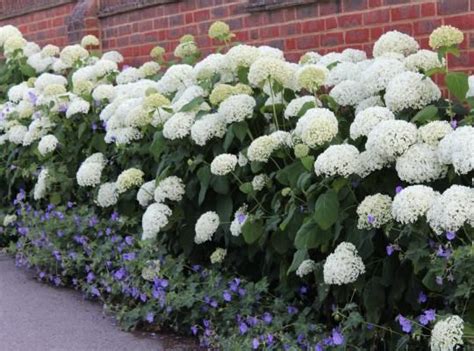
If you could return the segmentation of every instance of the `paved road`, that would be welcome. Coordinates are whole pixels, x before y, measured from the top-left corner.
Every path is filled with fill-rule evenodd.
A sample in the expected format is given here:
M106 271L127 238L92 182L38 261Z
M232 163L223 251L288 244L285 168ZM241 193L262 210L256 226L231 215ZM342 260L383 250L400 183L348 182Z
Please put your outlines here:
M120 331L111 318L104 315L99 304L84 300L79 293L69 289L58 289L35 281L28 272L16 268L11 258L4 256L0 252L0 351L108 351L173 351L184 351L195 349L189 346L189 341L170 336L137 335Z

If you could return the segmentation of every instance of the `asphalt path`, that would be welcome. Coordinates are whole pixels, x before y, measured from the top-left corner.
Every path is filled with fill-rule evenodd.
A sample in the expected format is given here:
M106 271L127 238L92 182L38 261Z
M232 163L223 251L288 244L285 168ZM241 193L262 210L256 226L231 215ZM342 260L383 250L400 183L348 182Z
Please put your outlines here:
M16 268L13 259L0 253L0 351L112 351L163 351L182 351L197 350L193 343L186 339L171 335L161 335L138 333L128 333L120 330L112 318L104 314L102 307L98 304L84 299L80 293L70 289L53 287L36 281L30 272Z

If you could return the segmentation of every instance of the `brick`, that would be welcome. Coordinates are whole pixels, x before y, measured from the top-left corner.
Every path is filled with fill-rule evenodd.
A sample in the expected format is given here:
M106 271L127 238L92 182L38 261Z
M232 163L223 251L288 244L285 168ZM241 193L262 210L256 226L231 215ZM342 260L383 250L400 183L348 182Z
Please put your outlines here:
M260 29L260 38L263 39L271 38L275 38L279 36L279 27L277 26L273 26L275 27L265 27Z
M474 29L474 13L471 12L460 16L449 17L445 18L444 23L444 24L448 24L456 27L462 30L465 30Z
M382 0L369 0L369 7L372 8L378 7L382 6Z
M408 6L404 6L393 8L391 10L391 20L394 21L398 21L407 19L418 18L420 15L420 6L418 5L406 5Z
M223 6L221 7L216 7L211 9L211 17L217 19L224 18L222 17L227 17L229 13L228 8L229 7Z
M345 12L359 11L364 10L368 8L368 0L343 0L342 3L342 11Z
M425 34L429 34L436 28L442 24L441 20L439 19L430 19L428 20L422 20L414 22L414 34L416 35Z
M295 38L285 39L285 50L288 51L292 51L296 50L297 46L296 44L296 40Z
M336 17L328 17L330 18L326 18L325 23L326 30L328 30L332 29L337 28L337 21Z
M386 26L384 26L384 32L396 30L403 33L410 35L412 35L413 31L413 28L411 23L397 23Z
M343 33L328 33L330 34L325 34L321 35L321 46L326 46L326 47L330 46L334 46L345 43L344 42Z
M310 5L308 6L301 6L297 7L296 12L296 18L298 19L313 18L311 17L316 18L318 15L318 6L314 5Z
M390 13L388 9L383 9L379 10L376 10L365 13L364 12L363 18L364 24L373 24L386 23L389 21L390 17Z
M436 4L434 3L424 3L426 4L421 4L421 15L422 17L435 16L436 14Z
M356 30L351 30L346 32L345 35L345 43L348 44L359 43L363 43L368 41L370 37L370 33L369 29L354 29Z
M462 13L469 11L469 0L438 0L437 6L439 15L446 15Z
M298 49L307 50L313 48L319 47L320 39L319 35L310 35L312 36L308 36L297 38L296 40L296 44Z
M341 3L338 1L325 1L318 4L319 10L319 15L322 16L333 15L341 12L342 11L341 7ZM353 1L357 1L359 0L355 0Z
M320 19L314 19L316 20L312 20L304 22L303 22L301 26L302 28L302 32L305 33L311 33L323 31L325 30L325 21Z
M285 36L290 36L294 35L299 34L302 32L302 26L300 23L296 22L295 23L291 23L282 25L280 27L280 36L287 37Z
M349 15L344 15L337 17L337 22L339 27L343 28L347 28L351 27L360 26L362 25L362 14L351 14Z
M199 22L205 21L209 19L210 17L210 10L202 10L194 12L193 17L194 15L194 21Z

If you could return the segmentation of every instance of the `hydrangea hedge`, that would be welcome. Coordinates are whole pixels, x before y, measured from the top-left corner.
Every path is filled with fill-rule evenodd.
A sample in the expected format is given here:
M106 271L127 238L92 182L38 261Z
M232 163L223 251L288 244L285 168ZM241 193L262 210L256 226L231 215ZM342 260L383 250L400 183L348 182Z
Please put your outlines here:
M232 42L234 36L226 24L218 21L209 28L209 36L223 45L203 60L192 35L183 36L174 53L177 62L165 62L162 47L152 49L152 60L139 67L119 66L123 59L119 52L98 52L99 40L86 35L80 44L59 48L28 43L14 26L0 27L0 42L6 61L0 73L4 101L0 121L0 188L4 218L0 243L16 256L18 264L34 268L41 280L72 286L101 301L117 315L125 329L167 327L198 336L203 347L231 350L265 349L310 350L450 350L474 345L474 303L471 297L474 280L473 230L474 220L474 101L467 74L449 71L449 56L456 55L464 34L451 26L438 27L430 36L431 50L422 49L412 37L396 31L387 32L375 42L372 59L354 48L322 55L309 51L296 64L285 60L283 51L266 46L256 47ZM448 91L444 95L430 77L436 74L443 78Z

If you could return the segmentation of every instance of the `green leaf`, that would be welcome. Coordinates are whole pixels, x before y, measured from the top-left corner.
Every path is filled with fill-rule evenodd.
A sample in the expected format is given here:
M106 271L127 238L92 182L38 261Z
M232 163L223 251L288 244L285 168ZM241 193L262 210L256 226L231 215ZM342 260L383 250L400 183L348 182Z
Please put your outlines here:
M264 230L262 221L251 217L249 217L245 222L243 226L242 227L242 231L243 237L245 242L250 245L256 242L262 235Z
M424 108L417 113L411 120L412 123L419 122L420 124L424 124L425 123L436 119L438 113L438 109L437 107L433 105L429 105Z
M193 110L200 106L204 101L205 101L203 97L199 96L195 98L181 108L180 112L188 112Z
M302 249L298 250L294 253L292 262L287 272L287 274L289 274L294 271L296 271L299 266L304 260L308 258L308 253L306 249Z
M216 211L218 214L221 221L225 222L229 222L233 212L233 204L232 199L230 196L226 195L219 195L217 196L216 205Z
M237 71L237 75L239 79L240 82L244 84L248 84L248 79L249 67L241 67L243 66L239 67Z
M369 322L376 323L379 321L382 312L385 306L385 295L384 288L380 281L380 277L373 277L365 286L364 290L363 295L364 306L366 310L367 319Z
M455 97L461 101L465 101L467 91L469 90L468 77L466 74L459 72L451 72L445 75L445 82L449 90Z
M241 184L239 188L242 193L247 194L251 193L253 190L252 184L251 182L247 182L242 184Z
M271 238L271 242L273 247L279 254L283 254L287 252L290 247L292 247L292 244L285 233L281 231L276 231L272 234Z
M219 194L226 195L230 193L230 189L229 182L227 178L223 176L216 176L212 178L212 186L213 190Z
M20 67L20 71L23 72L21 73L27 77L34 77L36 76L36 72L34 68L27 64L22 64Z
M84 133L86 131L87 127L86 123L82 123L79 125L78 132L78 138L80 139Z
M313 167L315 159L314 156L310 155L300 158L301 162L306 169L306 170L311 171L313 170Z
M339 203L338 199L337 194L334 190L328 190L327 192L319 196L316 202L315 206L314 219L323 230L329 229L333 224L337 221L339 212Z
M201 167L197 172L197 176L200 182L201 187L200 190L198 198L198 203L200 206L203 202L205 198L209 186L211 175L211 174L210 170L208 165Z
M331 231L324 231L315 223L313 219L310 219L301 226L297 232L295 237L294 244L297 249L311 249L319 247L326 247L333 235Z
M105 154L107 146L104 140L103 135L99 134L96 134L92 137L91 142L91 146L96 150Z
M311 101L307 101L309 102L304 103L302 107L300 109L297 115L298 118L303 116L309 109L313 108L317 107L316 106L315 102Z
M166 143L166 141L161 131L157 131L154 135L153 140L154 141L150 144L149 151L153 156L155 160L158 160L160 155L164 151Z

